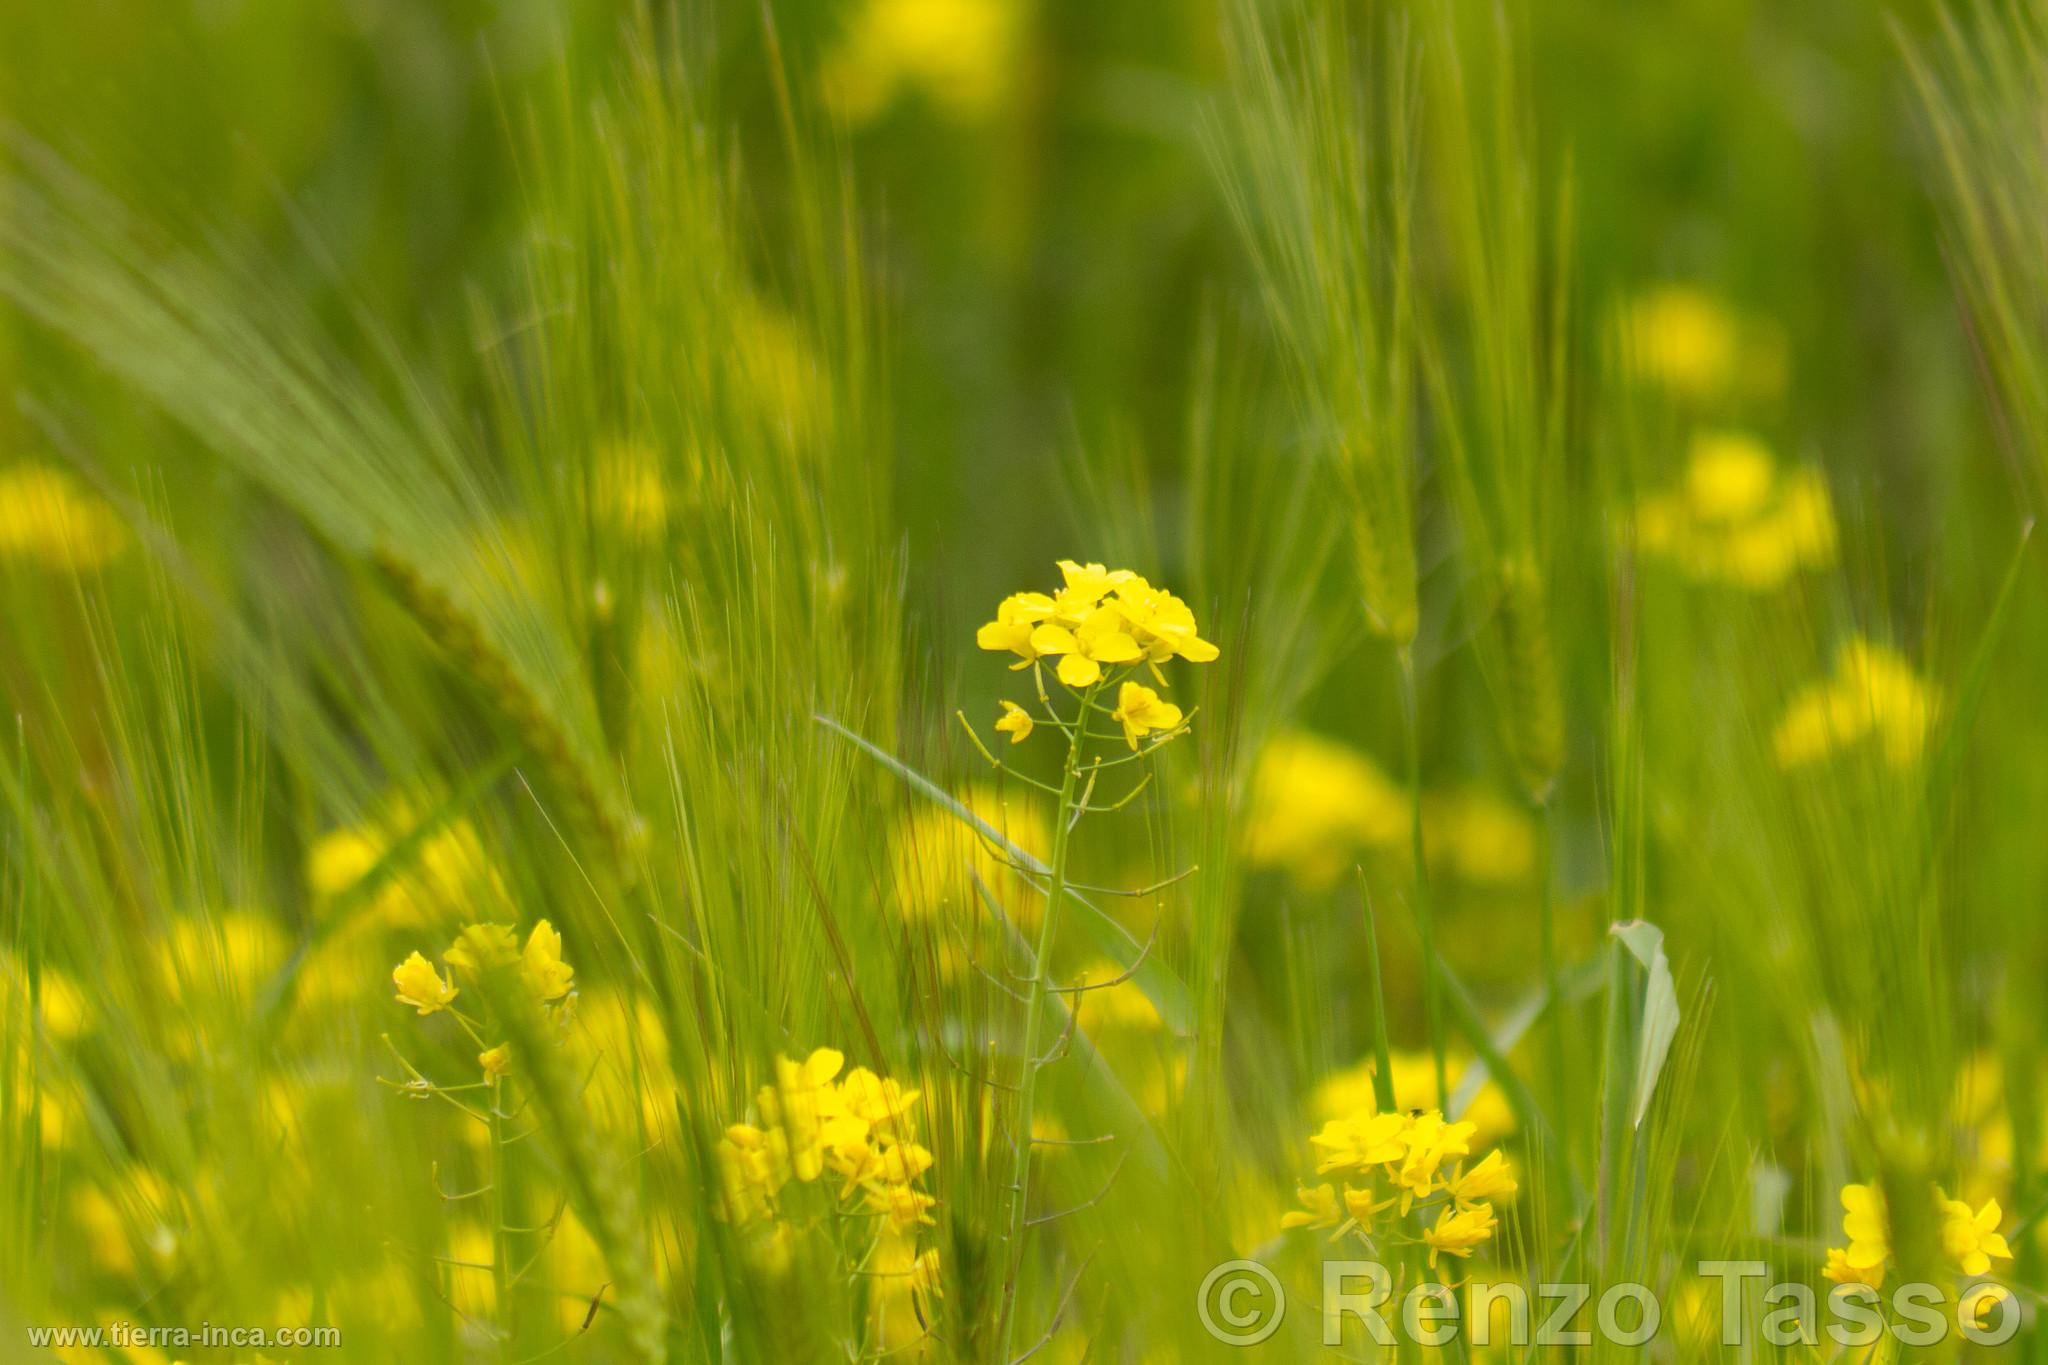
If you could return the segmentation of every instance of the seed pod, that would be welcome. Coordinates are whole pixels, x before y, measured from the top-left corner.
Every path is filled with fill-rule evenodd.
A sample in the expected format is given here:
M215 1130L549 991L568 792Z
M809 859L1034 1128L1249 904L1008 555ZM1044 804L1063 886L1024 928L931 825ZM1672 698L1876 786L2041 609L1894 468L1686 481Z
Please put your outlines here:
M1398 647L1412 642L1417 630L1416 571L1409 494L1404 472L1392 466L1386 455L1354 442L1346 453L1346 470L1352 486L1353 538L1367 620L1373 632Z
M1524 558L1504 562L1501 567L1499 621L1504 667L1504 718L1509 748L1526 796L1539 806L1548 802L1564 761L1564 723L1560 676L1540 576L1531 560Z

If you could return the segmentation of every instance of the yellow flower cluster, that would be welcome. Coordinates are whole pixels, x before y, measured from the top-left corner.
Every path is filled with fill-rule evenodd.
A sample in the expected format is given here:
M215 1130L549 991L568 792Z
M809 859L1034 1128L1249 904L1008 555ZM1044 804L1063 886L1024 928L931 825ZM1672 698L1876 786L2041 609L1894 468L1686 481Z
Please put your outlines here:
M1066 560L1058 563L1065 582L1056 593L1025 592L1008 596L999 605L995 619L978 628L977 643L984 650L1018 655L1017 669L1037 665L1042 658L1056 658L1056 676L1071 689L1094 688L1109 669L1146 663L1161 686L1167 685L1158 665L1176 656L1198 664L1218 658L1217 646L1200 638L1193 612L1183 600L1130 571ZM1153 729L1171 729L1179 720L1178 708L1159 701L1153 690L1127 683L1119 698L1118 715L1131 742Z
M1681 399L1700 403L1738 391L1766 397L1784 386L1785 344L1776 326L1739 315L1713 294L1691 284L1669 283L1653 289L1631 301L1622 318L1623 341L1633 373Z
M1369 1104L1328 1122L1308 1141L1320 1153L1317 1175L1341 1173L1343 1184L1303 1185L1298 1191L1302 1209L1283 1215L1281 1227L1332 1228L1332 1240L1354 1230L1371 1242L1386 1240L1427 1246L1432 1267L1443 1254L1466 1259L1494 1236L1498 1223L1492 1201L1512 1196L1519 1188L1499 1150L1467 1164L1477 1125L1470 1121L1448 1121L1439 1109L1381 1112ZM1419 1239L1403 1232L1404 1221L1421 1213Z
M453 1001L460 995L457 974L474 983L486 970L515 964L538 1005L561 1005L570 994L575 970L561 958L562 938L549 921L544 918L535 924L522 950L510 928L493 924L467 925L442 956L448 970L445 974L416 949L390 973L398 1002L415 1008L422 1017L446 1010L453 1012ZM508 1073L513 1060L508 1045L502 1043L483 1049L477 1060L488 1081Z
M1839 1192L1843 1210L1842 1227L1848 1246L1828 1249L1823 1275L1832 1282L1881 1288L1892 1251L1889 1217L1882 1191L1872 1185L1848 1184ZM1976 1209L1936 1188L1934 1192L1942 1251L1962 1274L1975 1277L1990 1271L1992 1259L2011 1259L2013 1253L1999 1229L2004 1214L1994 1198Z
M829 1173L840 1181L834 1205L839 1213L868 1222L873 1232L862 1258L863 1273L877 1278L876 1317L889 1316L882 1301L915 1294L920 1303L939 1293L938 1250L916 1250L920 1228L936 1225L931 1213L936 1201L921 1185L934 1160L931 1151L919 1144L913 1111L921 1095L860 1066L840 1077L845 1057L835 1049L819 1048L800 1061L777 1056L774 1083L760 1088L755 1101L758 1123L738 1122L727 1128L717 1147L720 1219L751 1234L749 1246L760 1268L778 1273L788 1261L787 1227L776 1226L790 1182L808 1186ZM913 1318L928 1322L929 1315L914 1311Z
M1839 647L1832 677L1804 686L1791 699L1774 733L1774 747L1781 767L1794 770L1872 740L1893 768L1907 768L1920 761L1939 696L1897 652L1856 635Z
M23 463L0 471L0 560L16 560L58 570L84 571L102 568L123 553L129 539L124 525L112 509L57 468L36 463Z
M1761 592L1778 588L1800 570L1827 567L1836 555L1837 529L1824 480L1814 470L1779 471L1766 447L1749 435L1733 432L1705 432L1694 437L1684 477L1679 487L1646 495L1638 504L1634 521L1638 546L1644 554L1672 564L1692 579Z

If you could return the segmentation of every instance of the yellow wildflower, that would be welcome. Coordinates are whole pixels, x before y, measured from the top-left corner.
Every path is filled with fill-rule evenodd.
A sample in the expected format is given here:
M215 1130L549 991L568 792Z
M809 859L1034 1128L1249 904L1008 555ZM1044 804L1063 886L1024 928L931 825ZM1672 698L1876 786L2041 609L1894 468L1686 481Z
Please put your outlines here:
M1364 1113L1345 1118L1331 1120L1308 1141L1326 1152L1316 1173L1323 1174L1334 1170L1353 1169L1400 1160L1407 1152L1406 1133L1410 1120L1404 1115Z
M1350 1220L1362 1226L1372 1222L1378 1215L1402 1201L1395 1198L1377 1199L1372 1189L1356 1189L1347 1186L1343 1193L1342 1202Z
M1218 647L1199 637L1196 619L1185 602L1167 590L1155 588L1141 577L1132 573L1116 586L1115 608L1124 618L1129 632L1139 644L1156 680L1164 687L1165 680L1157 665L1172 657L1179 656L1192 663L1207 663L1219 657Z
M1973 1212L1967 1202L1943 1197L1940 1202L1943 1219L1941 1238L1944 1251L1968 1275L1981 1275L1989 1272L1992 1258L2011 1259L2013 1254L2006 1240L1998 1230L2003 1214L1997 1200L1987 1200L1981 1208Z
M561 959L561 936L546 918L537 922L526 943L523 955L523 964L527 978L539 999L545 1002L561 999L569 991L574 970Z
M430 1015L446 1008L459 993L451 978L445 980L421 953L416 950L392 971L392 979L397 989L397 999L402 1003L415 1006L420 1016Z
M1021 659L1013 668L1022 668L1036 661L1041 653L1031 642L1035 628L1054 614L1054 603L1050 597L1041 593L1012 594L999 603L996 619L981 626L976 636L978 646L987 651L1016 653Z
M870 1187L865 1204L871 1210L885 1215L888 1230L901 1234L910 1232L920 1225L936 1225L928 1211L936 1204L935 1198L904 1183Z
M511 1051L508 1043L502 1043L485 1050L478 1055L478 1062L487 1081L498 1079L508 1074L511 1068Z
M1073 630L1058 622L1045 622L1032 631L1031 644L1041 655L1058 657L1057 676L1070 688L1086 688L1102 678L1102 665L1136 662L1143 655L1122 614L1112 606L1099 606L1090 611Z
M728 1222L744 1226L774 1214L776 1196L791 1176L786 1141L780 1129L766 1130L744 1123L729 1126L716 1149L721 1191L720 1215Z
M1133 751L1137 750L1139 738L1156 731L1171 731L1182 723L1183 713L1177 705L1162 700L1153 689L1127 680L1120 687L1117 707L1111 717L1121 723L1129 746Z
M1446 1182L1446 1189L1457 1204L1465 1206L1511 1196L1518 1191L1518 1184L1513 1178L1502 1154L1496 1150Z
M1475 1249L1493 1236L1498 1223L1491 1206L1481 1203L1467 1208L1453 1208L1442 1212L1424 1232L1423 1239L1430 1250L1429 1259L1431 1267L1435 1267L1440 1253L1468 1259Z
M467 925L460 931L455 942L443 955L446 962L473 983L480 978L486 970L513 962L518 957L515 937L511 929L503 925L484 923Z
M1885 1276L1885 1270L1882 1261L1873 1266L1859 1267L1850 1264L1848 1250L1841 1248L1829 1248L1822 1274L1826 1279L1838 1284L1859 1284L1881 1289Z
M1845 1212L1841 1226L1850 1243L1844 1255L1845 1264L1851 1269L1865 1271L1881 1267L1890 1253L1888 1218L1882 1191L1873 1186L1850 1183L1842 1188L1839 1196Z
M999 703L1004 709L1004 714L994 725L995 731L1010 733L1012 745L1022 743L1033 730L1035 722L1029 713L1012 701L1003 700Z
M1297 1196L1303 1208L1284 1213L1279 1223L1282 1229L1301 1227L1317 1228L1334 1227L1341 1221L1339 1200L1332 1185L1325 1183L1313 1187L1302 1185L1297 1187Z
M866 1068L854 1068L838 1086L837 1094L845 1112L875 1128L901 1123L907 1128L907 1116L920 1097L920 1091L903 1089L894 1078L882 1078Z
M827 1087L843 1065L843 1054L829 1048L814 1049L801 1063L779 1055L776 1060L776 1083L773 1091L780 1120L788 1139L793 1169L798 1179L806 1182L816 1179L822 1170L821 1100Z
M1402 1136L1404 1153L1394 1173L1401 1190L1404 1212L1415 1199L1426 1198L1437 1189L1441 1166L1447 1158L1469 1154L1469 1139L1476 1126L1468 1121L1447 1122L1439 1110L1428 1110L1411 1118Z
M1184 601L1127 570L1109 570L1099 563L1059 562L1064 584L1055 594L1020 593L1002 600L995 619L977 629L977 645L986 650L1017 654L1020 667L1046 657L1057 657L1057 676L1071 689L1091 688L1103 678L1106 667L1145 662L1164 686L1159 664L1175 656L1200 664L1219 657L1216 646L1200 638L1193 613Z

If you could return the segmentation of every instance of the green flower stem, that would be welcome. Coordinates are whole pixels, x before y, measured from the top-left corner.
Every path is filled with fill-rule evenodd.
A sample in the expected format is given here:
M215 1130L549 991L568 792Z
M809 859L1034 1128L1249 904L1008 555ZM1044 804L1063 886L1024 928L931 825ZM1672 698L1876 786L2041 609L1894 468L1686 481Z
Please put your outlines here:
M1011 1202L1005 1245L1006 1269L999 1320L1000 1362L1009 1362L1015 1329L1016 1301L1023 1260L1022 1240L1026 1224L1032 1141L1031 1135L1037 1078L1040 1022L1044 1010L1050 955L1067 886L1067 864L1070 835L1077 816L1074 806L1086 734L1084 726L1069 732L1069 744L1061 782L1057 820L1049 866L1045 904L1027 990L1014 1149L1009 1186ZM1082 696L1082 716L1102 685L1099 681Z
M490 1093L490 1189L492 1240L492 1273L499 1354L501 1359L512 1359L513 1338L510 1215L507 1167L506 1127L503 1077L493 1078Z
M1563 980L1557 944L1555 873L1555 817L1551 802L1546 800L1539 809L1540 853L1538 874L1542 880L1540 890L1541 961L1547 997L1545 1015L1551 1113L1560 1118L1572 1112L1568 1090L1570 1080L1566 1057ZM1562 1150L1561 1138L1551 1166L1561 1174L1569 1166L1569 1154Z
M1410 843L1413 866L1416 917L1424 962L1424 995L1425 1013L1434 1065L1438 1107L1447 1107L1450 1098L1436 956L1433 915L1426 861L1420 755L1420 724L1418 688L1412 646L1404 644L1397 649L1400 676L1406 763L1411 799Z

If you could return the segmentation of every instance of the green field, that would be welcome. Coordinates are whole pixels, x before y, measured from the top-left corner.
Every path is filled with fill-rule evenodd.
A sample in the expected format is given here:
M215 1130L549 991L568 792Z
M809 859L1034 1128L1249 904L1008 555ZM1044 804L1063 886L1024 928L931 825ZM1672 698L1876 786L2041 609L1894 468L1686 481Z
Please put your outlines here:
M2048 487L2048 0L1168 0L856 0L665 4L651 0L19 0L0 27L0 1362L1400 1361L2048 1361L2048 544L2033 522Z

